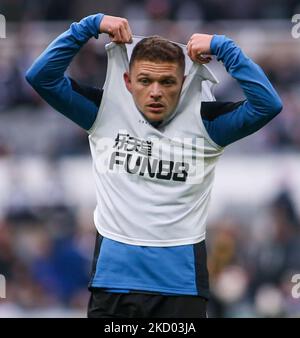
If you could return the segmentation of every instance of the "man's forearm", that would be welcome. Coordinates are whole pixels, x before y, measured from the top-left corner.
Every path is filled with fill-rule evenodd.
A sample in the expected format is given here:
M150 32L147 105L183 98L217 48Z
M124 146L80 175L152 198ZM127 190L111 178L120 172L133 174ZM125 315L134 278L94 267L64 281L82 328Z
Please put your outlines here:
M103 16L100 14L85 18L78 23L73 23L67 31L58 36L36 60L27 72L26 77L31 84L44 85L50 85L63 77L65 71L74 57L85 43L93 36L97 38L99 33L99 25Z
M72 87L70 79L64 74L69 65L74 57L85 43L92 37L98 38L100 23L103 17L102 13L84 18L78 23L73 23L69 29L53 41L47 48L37 59L26 73L26 79L41 96L46 101L53 107L84 128L89 129L94 121L98 110L95 104L76 92Z
M260 113L260 114L269 116L275 115L280 112L282 105L280 98L264 73L261 68L245 55L241 49L231 40L225 36L221 35L214 35L214 36L211 42L211 52L216 56L219 61L222 61L227 71L232 77L238 81L251 107L250 108Z
M210 135L215 142L221 146L225 146L253 133L260 129L276 116L282 110L282 104L280 98L260 67L247 57L244 54L238 46L231 40L223 36L215 35L211 41L211 50L212 54L216 55L218 60L222 61L226 69L231 76L238 81L247 99L245 102L232 111L219 116L212 121L206 123L206 127Z

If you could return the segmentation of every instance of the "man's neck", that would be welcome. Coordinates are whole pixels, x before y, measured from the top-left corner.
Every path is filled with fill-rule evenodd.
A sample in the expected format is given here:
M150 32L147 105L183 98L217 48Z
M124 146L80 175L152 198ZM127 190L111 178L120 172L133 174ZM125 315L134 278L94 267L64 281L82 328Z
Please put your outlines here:
M158 128L161 124L163 121L151 121L153 122L149 121L152 126L156 128Z

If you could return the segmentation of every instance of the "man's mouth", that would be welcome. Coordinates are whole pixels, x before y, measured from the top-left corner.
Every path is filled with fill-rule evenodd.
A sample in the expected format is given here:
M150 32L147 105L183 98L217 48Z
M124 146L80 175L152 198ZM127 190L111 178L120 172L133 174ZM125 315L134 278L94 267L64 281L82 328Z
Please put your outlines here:
M150 109L151 111L156 112L160 112L164 107L164 105L160 103L152 103L148 105L147 105Z

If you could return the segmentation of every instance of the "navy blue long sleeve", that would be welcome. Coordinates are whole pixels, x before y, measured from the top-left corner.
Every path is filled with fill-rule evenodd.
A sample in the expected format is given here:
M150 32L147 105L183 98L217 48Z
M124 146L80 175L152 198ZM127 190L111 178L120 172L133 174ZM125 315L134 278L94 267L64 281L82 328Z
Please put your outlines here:
M212 103L203 104L202 109L208 108L209 104L219 111L213 113L213 119L204 111L200 113L208 118L203 118L204 124L211 138L221 146L225 146L258 130L278 114L282 108L281 100L260 67L243 54L240 48L231 40L224 36L214 35L211 44L212 54L216 55L218 60L222 61L228 73L238 81L246 97L243 103L226 105L225 111L221 109L223 105L216 105ZM73 23L69 29L52 42L49 46L34 63L28 71L26 75L27 80L33 87L50 105L86 130L90 129L97 115L100 99L92 100L83 94L84 90L78 90L70 78L64 75L66 70L73 58L84 44L92 37L98 37L100 23L103 17L102 13L85 18L78 23ZM98 90L98 97L103 93Z
M218 61L222 61L227 71L232 77L238 81L247 99L235 109L229 113L220 115L210 122L204 121L205 126L212 139L220 146L226 146L235 141L253 133L261 128L277 115L282 109L282 103L278 95L261 68L245 55L239 47L231 40L225 36L219 35L214 35L211 44L211 53L217 57Z
M78 23L73 23L68 30L56 38L36 60L26 74L26 79L39 94L42 98L54 108L85 129L88 130L94 122L97 115L98 109L94 102L79 93L72 86L72 80L64 74L74 56L78 53L83 45L92 37L98 38L100 23L103 17L103 13L89 16L83 19Z

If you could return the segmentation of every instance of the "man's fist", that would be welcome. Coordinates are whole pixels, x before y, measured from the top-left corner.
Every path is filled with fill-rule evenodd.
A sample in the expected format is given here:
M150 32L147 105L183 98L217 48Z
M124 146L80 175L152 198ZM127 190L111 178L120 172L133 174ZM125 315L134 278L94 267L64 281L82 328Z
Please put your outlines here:
M197 62L201 64L209 63L212 59L213 58L209 55L211 54L210 46L213 35L203 34L193 34L190 39L187 45L187 50L189 57L193 60L191 61Z
M104 16L100 24L100 33L107 33L110 37L113 42L118 43L132 43L132 33L128 22L127 19L123 18L105 15Z

